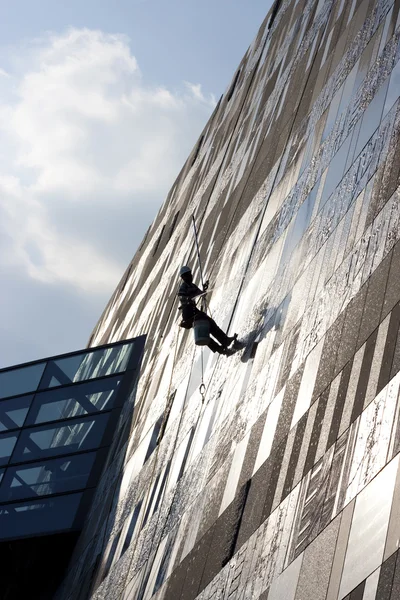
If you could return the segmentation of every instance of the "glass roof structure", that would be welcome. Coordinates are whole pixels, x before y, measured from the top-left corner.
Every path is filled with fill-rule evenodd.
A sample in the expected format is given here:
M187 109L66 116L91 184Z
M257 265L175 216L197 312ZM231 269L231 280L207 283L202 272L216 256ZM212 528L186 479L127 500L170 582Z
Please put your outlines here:
M0 370L0 542L30 536L69 531L80 531L116 431L121 425L121 410L136 388L143 351L145 336L130 340L54 357L19 366Z

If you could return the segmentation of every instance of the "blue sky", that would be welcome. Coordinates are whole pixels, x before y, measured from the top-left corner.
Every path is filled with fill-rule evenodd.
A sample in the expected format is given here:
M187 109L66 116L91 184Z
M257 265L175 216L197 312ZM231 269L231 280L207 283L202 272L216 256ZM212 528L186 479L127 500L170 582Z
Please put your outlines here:
M272 4L271 0L212 0L195 1L127 0L71 0L67 3L56 0L16 0L3 4L0 34L0 272L2 292L0 296L0 367L84 347L102 310L213 109L215 102L226 88L238 64Z

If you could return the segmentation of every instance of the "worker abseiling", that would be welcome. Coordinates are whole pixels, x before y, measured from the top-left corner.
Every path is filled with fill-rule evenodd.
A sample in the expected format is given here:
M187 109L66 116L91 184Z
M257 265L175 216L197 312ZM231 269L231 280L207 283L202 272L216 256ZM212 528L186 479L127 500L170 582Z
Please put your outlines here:
M193 281L192 272L189 266L182 266L179 273L182 280L178 293L180 301L179 309L182 315L182 320L179 326L189 329L195 327L195 343L198 345L206 345L213 351L228 356L232 355L235 351L243 347L237 340L237 334L231 337L227 336L207 313L197 307L195 299L200 297L206 293L209 286L208 280L204 284L204 288L202 291Z

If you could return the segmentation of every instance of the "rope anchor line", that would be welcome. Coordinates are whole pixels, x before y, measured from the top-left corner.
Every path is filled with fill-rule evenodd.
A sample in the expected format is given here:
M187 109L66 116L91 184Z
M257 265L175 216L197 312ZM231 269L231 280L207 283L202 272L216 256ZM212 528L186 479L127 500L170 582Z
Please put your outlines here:
M198 235L195 218L193 213L192 218L192 222L194 234L197 257L199 265L201 283L204 290L204 282L202 266L199 247L198 239ZM203 346L201 349L201 382L199 390L201 397L202 405L205 401L206 387L204 383L204 365ZM201 304L203 312L207 312L207 307L205 293L201 299Z

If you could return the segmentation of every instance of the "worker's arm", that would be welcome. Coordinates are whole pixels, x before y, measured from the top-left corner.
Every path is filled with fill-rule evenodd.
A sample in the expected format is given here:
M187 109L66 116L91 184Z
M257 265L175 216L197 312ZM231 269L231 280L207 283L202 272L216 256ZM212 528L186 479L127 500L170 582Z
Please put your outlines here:
M202 294L203 292L198 286L193 283L189 284L187 283L183 283L180 287L178 292L178 296L185 298L194 298Z

